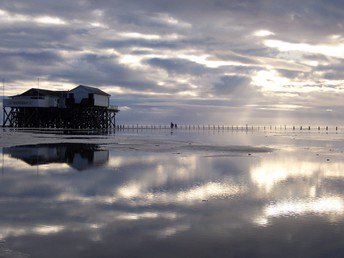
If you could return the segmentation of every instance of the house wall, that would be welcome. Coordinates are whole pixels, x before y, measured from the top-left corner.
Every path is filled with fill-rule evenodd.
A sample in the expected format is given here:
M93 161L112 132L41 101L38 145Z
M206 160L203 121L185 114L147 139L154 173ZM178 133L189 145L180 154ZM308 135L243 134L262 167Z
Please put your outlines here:
M75 101L76 104L80 104L82 100L82 99L86 99L89 97L89 93L90 93L87 89L81 88L78 88L71 90L70 93L74 93L74 97ZM94 94L94 105L97 106L108 107L109 103L109 96Z
M45 97L48 98L49 103L49 107L58 107L58 98L56 97Z
M102 95L94 94L94 105L97 106L108 107L109 105L109 97L107 96Z
M60 108L66 108L66 98L65 97L61 97L57 102L57 106Z
M80 104L82 99L87 98L88 98L88 94L89 92L82 88L77 88L71 91L70 92L70 93L74 93L74 97L75 101L76 104Z

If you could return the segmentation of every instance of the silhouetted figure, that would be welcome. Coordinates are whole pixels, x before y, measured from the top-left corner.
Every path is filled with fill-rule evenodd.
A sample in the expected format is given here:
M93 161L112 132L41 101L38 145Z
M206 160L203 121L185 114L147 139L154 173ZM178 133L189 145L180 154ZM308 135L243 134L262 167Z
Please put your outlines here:
M177 128L177 124L175 124L174 127Z
M171 121L171 129L175 128L174 127L174 125Z

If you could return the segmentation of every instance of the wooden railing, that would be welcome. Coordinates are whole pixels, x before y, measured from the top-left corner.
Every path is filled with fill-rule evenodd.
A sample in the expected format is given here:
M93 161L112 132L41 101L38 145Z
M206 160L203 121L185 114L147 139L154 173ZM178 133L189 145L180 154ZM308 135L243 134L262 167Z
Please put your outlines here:
M116 105L109 105L108 109L111 110L115 111L119 111L119 107Z
M291 125L293 126L281 125L277 126L271 125L260 126L256 125L252 126L246 125L230 125L232 126L224 125L179 125L176 127L171 128L171 125L158 125L124 124L120 124L116 123L116 129L157 129L192 130L216 130L231 131L229 130L236 131L336 131L343 130L344 126L334 126L336 125L328 126L297 126Z

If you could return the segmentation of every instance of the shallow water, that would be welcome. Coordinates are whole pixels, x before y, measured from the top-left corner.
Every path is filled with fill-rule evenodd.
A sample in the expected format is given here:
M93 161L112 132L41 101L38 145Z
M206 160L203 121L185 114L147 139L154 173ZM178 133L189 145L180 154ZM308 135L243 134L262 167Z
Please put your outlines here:
M129 138L182 141L187 143L228 146L266 146L275 149L267 152L237 151L211 148L156 151L114 148L106 144L89 144L83 137L81 143L69 142L65 137L62 143L22 145L2 148L2 167L0 179L0 257L342 257L344 253L344 147L342 134L309 132L235 132L163 131L151 132L125 131L109 136L112 140Z

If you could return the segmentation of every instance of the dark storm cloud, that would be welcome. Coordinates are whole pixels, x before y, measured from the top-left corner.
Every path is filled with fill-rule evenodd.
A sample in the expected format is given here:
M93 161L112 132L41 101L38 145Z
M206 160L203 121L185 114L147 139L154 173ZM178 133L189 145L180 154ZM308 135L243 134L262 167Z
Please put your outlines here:
M284 69L278 69L278 72L283 76L289 78L295 78L300 76L304 73L297 71L292 71Z
M212 72L210 71L214 69L208 69L206 68L202 65L182 59L167 59L157 58L153 58L146 61L146 63L156 67L161 68L172 74L184 74L201 75L202 73L209 72L207 73Z
M338 59L340 60L336 60L336 64L331 64L320 66L318 68L319 70L324 72L325 73L324 78L331 80L344 80L344 76L343 72L344 68L344 60L342 59Z
M161 40L155 41L140 39L142 40L136 39L131 39L127 40L111 40L105 41L99 44L99 47L103 47L109 48L107 47L115 48L119 48L140 47L144 47L158 49L174 49L174 50L183 48L184 46L189 44L183 44L182 42L170 41Z
M43 66L61 62L63 59L58 55L54 52L43 51L39 52L1 52L0 50L0 59L4 61L0 65L2 69L2 70L11 69L17 69L21 66L26 64L29 65L41 65Z
M157 88L153 82L150 82L129 69L127 69L116 62L115 57L111 56L105 56L90 54L86 54L77 59L72 60L70 66L65 69L61 69L57 71L52 79L67 79L71 81L80 81L81 84L106 85L120 85L126 88L131 89L152 90Z

